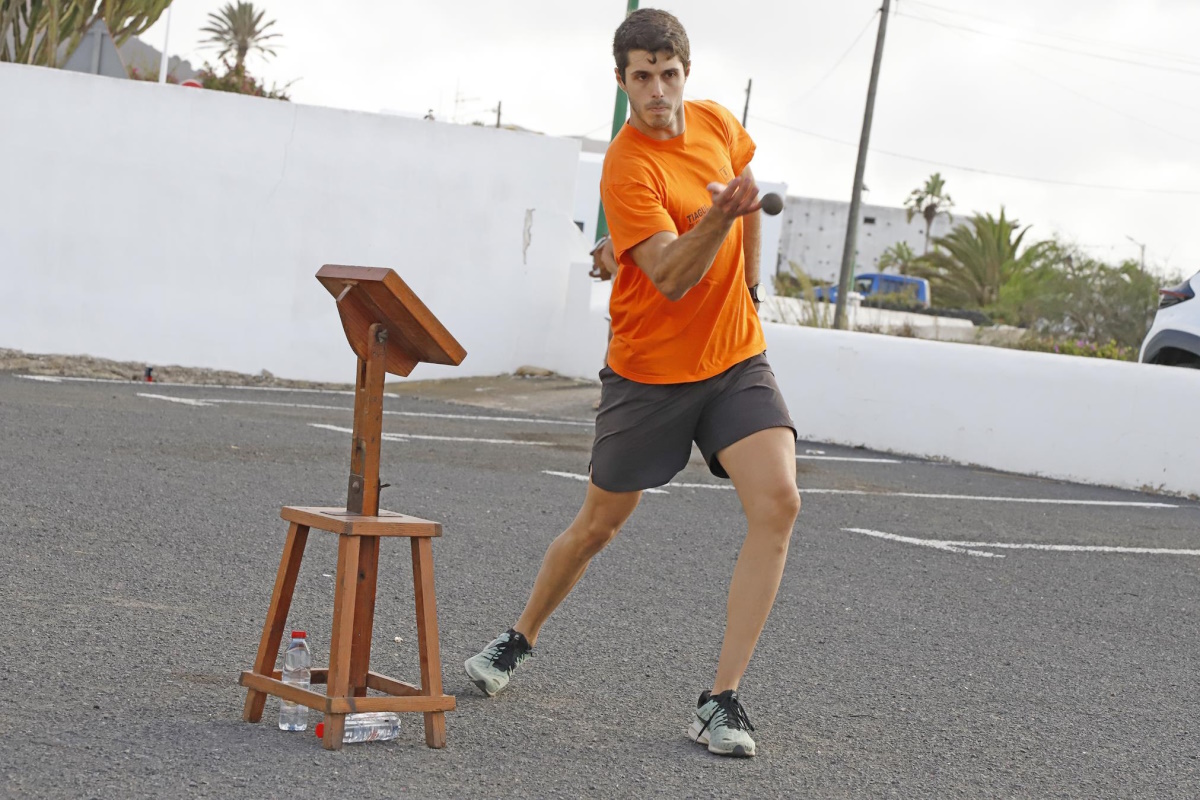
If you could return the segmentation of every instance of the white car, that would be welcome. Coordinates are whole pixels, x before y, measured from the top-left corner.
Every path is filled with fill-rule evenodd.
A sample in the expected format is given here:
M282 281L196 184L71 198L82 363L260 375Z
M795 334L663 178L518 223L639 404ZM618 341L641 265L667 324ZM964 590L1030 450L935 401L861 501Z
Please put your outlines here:
M1200 369L1200 299L1195 299L1200 292L1200 272L1178 285L1161 289L1159 307L1152 325L1143 342L1139 360L1144 363L1178 366Z

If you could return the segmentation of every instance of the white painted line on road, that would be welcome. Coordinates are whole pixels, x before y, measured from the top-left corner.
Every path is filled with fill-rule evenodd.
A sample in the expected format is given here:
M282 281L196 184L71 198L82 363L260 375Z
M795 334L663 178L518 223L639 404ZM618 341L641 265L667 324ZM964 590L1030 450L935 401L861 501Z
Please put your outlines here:
M1038 504L1138 508L1153 509L1178 509L1178 505L1153 502L1083 500L1079 499L1030 498L901 492L825 489L799 487L802 495L822 494L835 495L898 497L921 499L977 501L982 502L1000 502ZM672 487L730 491L735 487L729 484L672 482L665 485ZM568 473L546 473L562 477L587 480L586 476Z
M387 441L402 442L412 440L420 440L473 443L512 445L533 446L554 446L553 442L526 441L507 439L494 439L463 437L454 437L383 432L381 436L382 440ZM353 429L338 426L316 423L310 423L311 427L343 433L353 433Z
M801 487L801 493L806 494L830 494L899 497L921 499L973 501L982 502L1106 507L1121 507L1151 509L1178 509L1179 505L1154 502L1128 501L1108 501L1062 498L1030 498L999 496L984 496L926 493L823 489L809 489Z
M532 418L504 417L479 415L383 410L384 415L433 418L474 421L531 423L589 427L593 427L593 423L581 421ZM351 407L310 404L206 398L205 402L219 404L231 404L326 410L353 411Z
M137 396L150 399L160 400L197 407L212 407L210 403L205 401L186 398L174 397L158 394L137 392Z
M971 549L965 546L968 543L953 543L948 541L928 540L921 539L865 529L844 528L843 531L859 533L892 541L923 546L955 553L962 553L974 556L1003 558L1006 556L983 551Z
M29 380L52 382L76 382L109 384L134 385L149 383L155 383L159 386L173 388L195 388L285 392L302 392L324 394L353 396L355 392L351 390L338 390L307 388L272 387L214 384L198 384L146 382L138 380L126 380L59 376L17 375L16 377ZM385 392L383 396L389 398L399 398L398 394Z
M1001 555L971 549L969 548L982 548L1060 552L1121 554L1175 555L1200 556L1200 550L1186 549L1134 547L1045 544L1038 543L976 542L922 539L866 529L854 528L843 528L847 532L852 532L887 540L977 556L994 557L1005 557Z
M830 461L841 462L875 463L884 464L900 464L905 462L897 459L860 457L847 457L816 455L801 455L799 454L795 457L799 460Z
M581 480L586 483L590 480L589 476L563 472L543 470L543 473L548 475L567 478L575 480ZM651 494L670 494L666 490L654 488L643 490L643 492Z

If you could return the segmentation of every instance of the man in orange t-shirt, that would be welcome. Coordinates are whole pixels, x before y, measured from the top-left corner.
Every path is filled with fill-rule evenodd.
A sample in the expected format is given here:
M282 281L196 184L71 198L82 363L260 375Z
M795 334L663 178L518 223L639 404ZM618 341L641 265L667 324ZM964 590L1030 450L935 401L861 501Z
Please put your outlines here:
M612 334L606 367L601 371L602 391L587 494L576 520L549 546L525 609L514 625L464 664L471 680L490 696L506 687L515 668L530 656L541 627L636 508L642 491L664 484L687 465L694 440L714 475L732 480L748 520L748 532L731 579L724 640L713 685L701 695L686 734L716 754L745 757L755 755L752 726L735 692L774 602L800 500L796 484L795 428L765 357L765 341L756 311L760 236L758 191L749 167L756 146L731 113L715 103L682 100L691 57L686 33L676 17L660 10L644 9L631 13L613 36L617 81L629 96L631 117L607 149L600 189L618 265L610 303Z

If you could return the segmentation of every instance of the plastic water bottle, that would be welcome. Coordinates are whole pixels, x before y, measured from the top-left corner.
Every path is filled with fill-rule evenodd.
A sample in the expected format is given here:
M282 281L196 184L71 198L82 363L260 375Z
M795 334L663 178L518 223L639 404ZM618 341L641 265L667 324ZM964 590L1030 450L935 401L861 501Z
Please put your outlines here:
M373 741L384 741L397 738L400 727L400 716L393 712L370 712L368 713L349 714L345 717L343 743L355 743ZM318 738L323 738L324 730L324 722L316 724L315 733Z
M311 671L311 656L304 631L292 631L291 639L283 658L282 679L284 683L306 690L310 689ZM308 707L282 699L280 705L279 728L288 731L303 731L307 729Z

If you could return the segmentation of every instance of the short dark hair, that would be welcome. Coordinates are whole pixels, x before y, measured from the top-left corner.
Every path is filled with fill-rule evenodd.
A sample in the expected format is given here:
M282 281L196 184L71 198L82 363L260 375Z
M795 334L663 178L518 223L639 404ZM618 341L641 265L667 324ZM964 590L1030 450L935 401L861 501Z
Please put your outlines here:
M685 29L676 17L663 10L647 8L636 10L629 14L616 31L613 40L613 56L623 81L629 61L629 52L636 50L645 50L653 55L661 52L669 53L668 57L679 57L686 71L690 66L690 45Z

